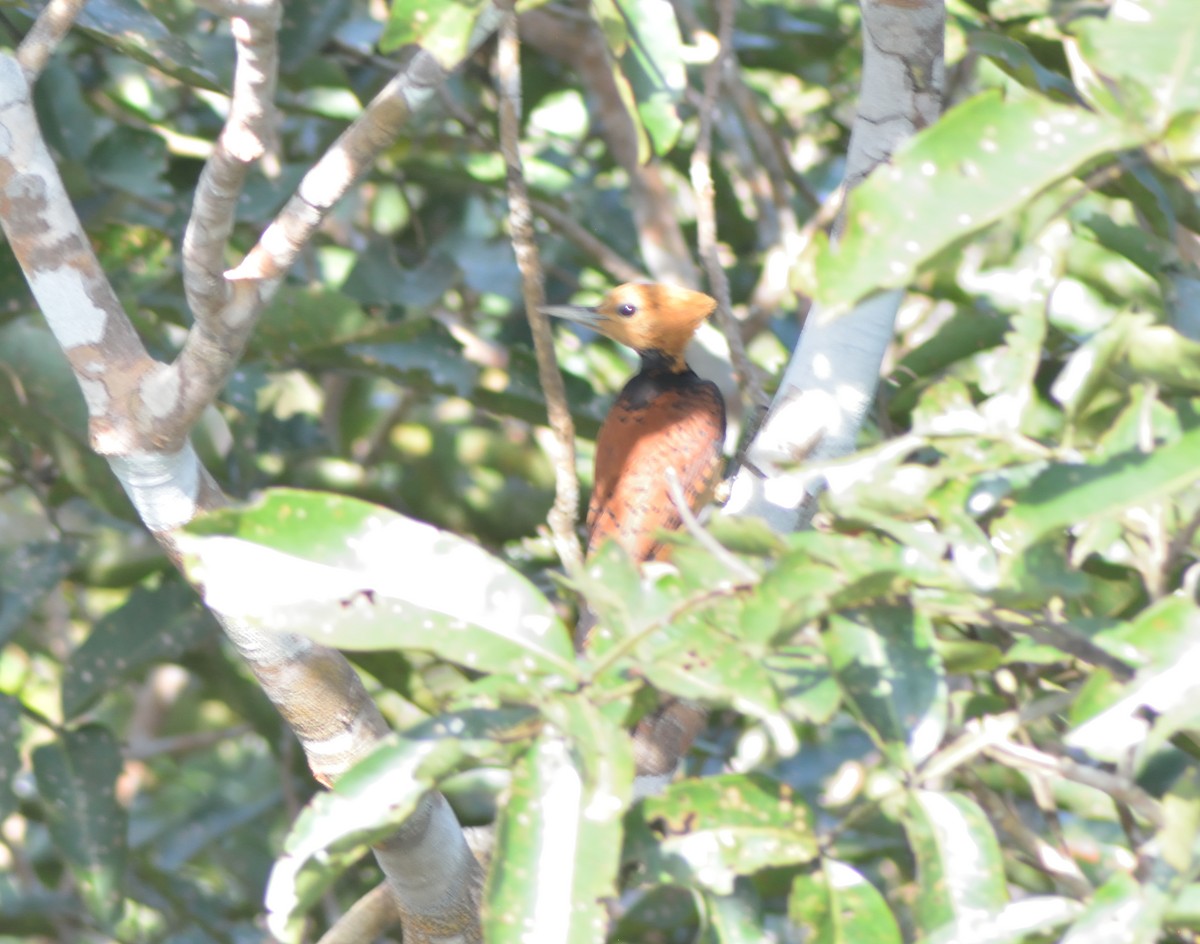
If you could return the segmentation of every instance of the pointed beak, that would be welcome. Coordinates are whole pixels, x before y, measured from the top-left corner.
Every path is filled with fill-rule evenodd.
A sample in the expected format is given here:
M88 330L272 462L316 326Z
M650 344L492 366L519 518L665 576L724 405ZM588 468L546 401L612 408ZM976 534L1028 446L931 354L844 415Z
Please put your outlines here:
M552 306L542 306L539 310L546 315L560 318L578 323L597 330L605 318L599 312L597 308L591 307L564 305L554 305Z

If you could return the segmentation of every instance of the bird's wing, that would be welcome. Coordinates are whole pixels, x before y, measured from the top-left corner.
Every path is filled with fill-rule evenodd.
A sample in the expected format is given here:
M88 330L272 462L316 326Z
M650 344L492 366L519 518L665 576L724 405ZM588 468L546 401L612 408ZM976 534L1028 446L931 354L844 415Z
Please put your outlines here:
M664 554L664 545L656 538L657 532L681 528L682 520L668 489L667 468L674 468L689 506L694 512L709 501L718 475L725 432L725 410L720 391L708 381L661 391L646 400L634 400L622 395L609 413L597 440L595 486L588 514L589 554L607 539L617 539L636 560L656 559Z

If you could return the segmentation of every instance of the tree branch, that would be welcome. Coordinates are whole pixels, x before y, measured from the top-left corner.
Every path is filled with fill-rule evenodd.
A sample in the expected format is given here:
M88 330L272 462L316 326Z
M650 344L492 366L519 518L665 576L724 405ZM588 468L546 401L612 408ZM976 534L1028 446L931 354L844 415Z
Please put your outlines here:
M567 572L575 574L582 566L582 550L575 530L579 501L579 487L576 471L575 433L562 378L558 369L549 319L541 310L545 303L542 271L533 232L533 218L519 150L521 100L520 50L515 11L506 10L501 23L496 60L497 84L500 92L499 111L500 143L507 169L509 220L512 243L522 277L526 314L533 336L540 383L546 397L549 422L554 433L555 449L552 458L556 476L556 499L549 516L549 523L556 548Z
M690 160L690 176L696 202L698 248L714 295L717 299L721 326L730 350L730 355L750 422L754 423L765 398L756 373L746 354L740 328L733 316L728 278L721 264L718 246L714 188L710 164L714 113L726 61L732 56L732 42L734 11L734 0L719 0L719 51L706 70L704 93L699 115L700 123L697 141Z
M891 290L868 297L848 313L832 320L813 308L763 425L746 451L746 462L736 475L725 513L762 516L779 533L802 527L811 516L818 487L797 469L800 459L828 459L851 453L874 396L883 355L892 338L894 319L904 292ZM847 185L851 187L892 154L901 141L938 118L944 72L943 43L945 11L943 0L863 0L864 65L859 109L852 132L847 163ZM812 447L802 457L797 449L810 442ZM835 222L835 235L843 223Z
M16 57L24 72L27 81L32 84L44 68L49 59L77 18L84 5L84 0L49 0L20 44L16 52Z

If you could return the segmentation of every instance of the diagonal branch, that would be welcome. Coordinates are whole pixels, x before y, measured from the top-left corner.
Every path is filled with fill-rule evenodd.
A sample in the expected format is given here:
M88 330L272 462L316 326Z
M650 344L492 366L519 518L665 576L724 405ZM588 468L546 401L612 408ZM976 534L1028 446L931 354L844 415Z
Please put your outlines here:
M818 489L798 467L802 459L831 459L852 452L877 388L881 363L893 333L894 319L904 293L894 290L870 296L845 315L831 320L813 308L764 422L746 450L746 460L734 479L726 513L762 516L777 532L789 532L805 525L813 512ZM847 160L846 184L850 188L891 155L903 140L937 119L941 108L945 6L943 0L862 0L864 47L862 89Z
M84 0L51 0L43 9L17 49L16 57L24 72L27 80L31 85L44 68L49 59L77 18L84 5Z

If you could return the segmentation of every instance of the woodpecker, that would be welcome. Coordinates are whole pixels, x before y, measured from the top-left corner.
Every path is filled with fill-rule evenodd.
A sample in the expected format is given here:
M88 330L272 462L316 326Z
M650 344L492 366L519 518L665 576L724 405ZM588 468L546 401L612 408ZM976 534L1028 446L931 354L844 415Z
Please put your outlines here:
M658 533L679 529L683 522L670 492L666 470L674 469L690 509L695 513L709 501L718 477L726 428L726 412L722 394L714 383L701 379L685 362L685 348L699 326L716 309L716 301L703 293L663 284L626 283L611 290L596 307L546 306L542 312L585 325L637 352L641 368L625 385L601 427L596 443L594 486L587 517L589 556L607 539L616 539L636 561L662 560L667 551Z

